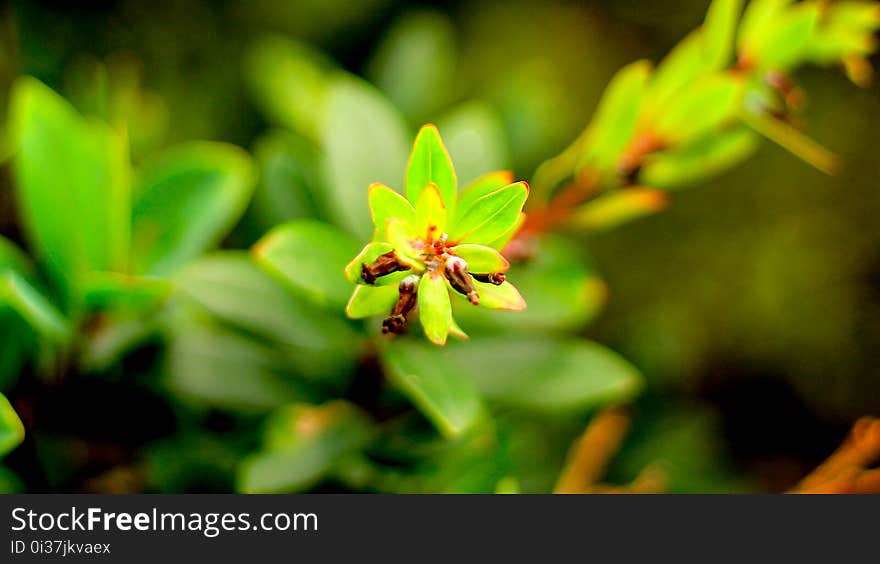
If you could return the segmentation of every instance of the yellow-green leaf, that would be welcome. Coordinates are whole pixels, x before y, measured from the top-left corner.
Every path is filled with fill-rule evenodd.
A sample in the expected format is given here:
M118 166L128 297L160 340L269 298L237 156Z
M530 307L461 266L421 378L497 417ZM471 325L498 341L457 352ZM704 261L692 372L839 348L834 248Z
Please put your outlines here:
M489 193L477 199L463 215L449 230L450 240L454 241L484 244L491 243L509 231L517 222L524 203L528 196L528 185L524 182L517 182Z
M496 250L487 246L475 244L463 244L453 247L453 253L466 261L468 265L468 272L481 274L505 272L509 269L510 263Z
M368 195L370 208L374 225L378 230L384 230L386 224L389 219L398 218L406 221L412 223L414 218L415 211L411 203L401 195L387 186L380 183L375 183L370 186Z
M431 183L435 184L445 205L450 209L454 207L457 190L457 181L454 168L448 153L441 140L439 132L434 125L429 124L422 127L417 136L408 162L406 174L406 193L409 200L414 203L418 201L423 190Z
M416 203L413 225L416 234L428 240L436 240L445 232L447 221L447 208L444 204L441 193L436 185L429 183L421 193Z
M361 251L345 268L345 273L346 277L350 282L355 283L361 282L362 264L371 264L380 256L394 249L392 244L385 242L373 242L366 245Z
M346 308L346 314L353 319L360 319L382 314L389 314L392 308L398 299L399 293L397 285L376 286L358 285L353 292Z
M429 340L438 345L445 345L452 318L451 304L445 278L436 272L429 272L422 276L418 288L418 298L419 317L425 333Z

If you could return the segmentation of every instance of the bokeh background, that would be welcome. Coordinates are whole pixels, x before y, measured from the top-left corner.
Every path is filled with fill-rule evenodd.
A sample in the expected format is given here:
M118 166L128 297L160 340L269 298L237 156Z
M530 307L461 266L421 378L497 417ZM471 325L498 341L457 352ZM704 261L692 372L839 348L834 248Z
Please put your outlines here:
M808 95L804 129L840 156L843 164L835 176L824 175L767 141L752 159L719 177L674 194L668 210L612 230L575 240L608 285L608 305L582 334L624 355L643 373L646 387L632 406L633 428L609 470L609 481L628 481L646 464L659 459L670 467L671 491L780 491L791 486L832 451L857 416L880 413L880 171L880 98L877 84L860 90L834 69L804 69L795 76ZM426 121L480 123L479 134L493 136L492 152L480 156L494 168L511 168L518 178L530 178L539 163L568 145L588 121L610 76L624 64L643 57L657 61L703 19L708 3L700 0L539 1L397 2L389 0L115 1L17 1L2 6L1 96L5 99L14 76L34 75L88 112L97 77L139 86L146 100L132 118L132 156L136 164L163 148L192 138L225 141L257 153L272 125L253 90L252 45L269 38L292 38L308 43L351 72L363 76L384 91L404 114L413 131ZM25 369L4 386L29 431L25 443L4 461L27 491L232 491L236 464L254 448L261 420L218 409L191 416L150 379L162 344L146 343L109 372L43 383ZM570 421L524 419L554 438L526 455L536 465L561 468L565 450L589 416ZM5 166L0 189L0 233L21 243L10 176ZM241 249L253 244L269 226L249 212L223 243ZM549 468L522 480L524 490L539 491L553 485ZM349 489L332 481L314 486L321 490Z

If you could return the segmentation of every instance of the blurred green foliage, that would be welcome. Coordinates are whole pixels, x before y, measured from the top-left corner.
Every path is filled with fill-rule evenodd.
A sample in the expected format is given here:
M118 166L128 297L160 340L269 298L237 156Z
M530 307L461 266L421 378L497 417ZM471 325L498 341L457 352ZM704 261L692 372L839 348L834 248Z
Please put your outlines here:
M16 473L0 466L0 489L112 491L361 491L434 492L551 491L571 442L601 407L635 402L636 425L609 474L624 483L659 459L674 491L743 491L756 486L734 469L720 432L723 423L697 393L701 372L726 359L756 359L795 378L828 411L877 410L876 391L860 372L871 365L874 329L862 336L877 302L859 280L879 241L871 220L877 197L856 166L878 172L865 147L876 134L833 98L842 96L826 74L810 71L802 91L793 74L806 64L837 65L863 84L880 13L872 2L713 1L700 28L684 36L694 21L644 23L652 11L549 2L475 3L443 11L382 2L209 3L169 0L149 9L125 0L74 14L72 8L17 2L2 15L2 97L9 105L2 152L8 176L0 188L0 391L0 453ZM472 338L440 349L416 334L384 339L375 320L350 320L344 313L354 287L343 271L385 220L409 213L393 194L405 192L418 215L442 209L418 198L430 181L459 225L471 201L456 185L516 186L509 175L481 176L505 168L533 181L525 225L510 246L502 237L518 216L518 206L499 231L477 242L504 252L512 264L509 275L529 307L522 312L482 311L448 297L445 284L418 308L427 333L436 342L465 330ZM854 166L831 181L761 146L764 136L823 171L838 170L841 162L804 132L817 130ZM631 225L627 222L663 208L667 192L715 178L757 153L754 163L676 201L671 212ZM395 286L358 287L360 314L384 313L398 297ZM437 123L444 145L418 140L408 169L412 140L425 122ZM608 75L629 60L665 49L685 36L656 67L642 59ZM822 186L851 181L860 188L843 202ZM849 388L827 398L822 383L831 373ZM801 127L804 90L815 98L808 128ZM878 110L870 94L847 94L859 108ZM375 182L391 187L372 200L368 187ZM658 34L653 43L640 39L646 26ZM611 343L631 360L586 337ZM591 328L610 295L610 310Z

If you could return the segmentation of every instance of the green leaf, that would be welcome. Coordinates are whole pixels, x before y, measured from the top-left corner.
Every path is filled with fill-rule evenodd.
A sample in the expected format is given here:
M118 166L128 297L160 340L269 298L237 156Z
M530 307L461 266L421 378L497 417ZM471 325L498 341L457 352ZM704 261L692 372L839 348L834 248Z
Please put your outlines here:
M454 28L447 15L434 11L407 12L394 23L379 46L368 68L369 78L414 122L418 123L447 104L462 91L461 76L458 72L457 47Z
M361 338L341 316L334 316L303 302L257 265L247 253L236 251L228 251L209 255L189 265L175 279L181 292L226 324L258 337L278 354L284 357L288 369L308 378L340 382L346 381L361 351Z
M0 393L0 459L16 447L23 441L25 433L24 426L6 397Z
M286 359L267 346L229 331L203 323L191 322L176 324L169 338L163 373L169 389L179 397L197 405L248 413L264 412L291 402L313 400L316 396L314 390L291 370Z
M647 158L639 177L640 181L650 186L663 189L674 189L715 176L741 162L753 154L759 145L760 138L747 128L740 126L730 131L711 136L672 150L660 152Z
M312 487L328 474L345 457L362 450L372 441L375 431L367 416L347 402L334 401L320 406L313 406L298 404L283 407L271 415L266 424L264 435L265 449L245 460L239 471L237 489L243 493L289 493L303 491Z
M776 16L762 28L761 33L753 37L745 47L747 57L761 69L787 69L801 62L807 50L820 19L821 4L804 2L797 5Z
M730 62L733 51L737 20L742 9L743 0L714 0L709 8L703 27L704 32L703 39L703 55L708 70L720 70L726 67Z
M346 312L349 317L353 319L360 319L382 314L389 314L392 308L397 301L399 296L399 291L397 285L377 286L358 285L353 292L346 308Z
M271 36L261 39L250 46L245 55L245 75L250 92L260 109L274 122L299 132L313 140L318 142L327 113L327 101L331 73L335 66L328 58L306 43L279 36Z
M510 160L507 133L501 118L494 108L483 102L477 101L469 101L454 108L438 120L438 129L443 132L444 143L455 166L457 177L463 182L470 182L489 170L507 169L510 165ZM501 185L510 184L512 179Z
M345 268L345 274L350 283L361 283L362 264L370 264L376 261L378 257L395 249L390 243L384 242L373 242L366 245L361 251Z
M469 332L496 335L500 333L521 333L530 335L576 329L584 326L596 316L606 301L607 291L605 284L582 257L580 249L568 240L553 236L548 236L541 239L534 250L532 259L515 267L510 278L529 306L521 312L475 308L468 303L456 301L455 316Z
M493 248L481 245L471 244L462 244L453 247L453 253L465 260L468 264L468 269L470 273L475 273L482 274L506 272L509 268L510 264L500 253Z
M351 290L350 283L346 280L345 271L351 257L358 253L358 244L348 235L331 225L311 220L300 220L277 227L264 236L252 249L259 263L279 276L294 290L314 303L340 309L346 305Z
M424 235L417 235L410 223L400 219L395 218L388 221L385 229L388 242L393 245L400 260L410 266L415 270L420 272L424 269L419 250L413 247L412 242L417 238Z
M66 342L72 337L71 330L68 322L46 298L22 277L18 273L10 271L0 276L0 304L8 305L24 319L39 335L53 342Z
M741 51L749 51L748 46L764 33L766 29L774 23L787 6L791 4L793 0L751 0L748 4L742 18L737 40L738 46ZM742 56L748 53L741 53Z
M205 142L192 142L169 151L154 162L140 175L137 196L133 210L133 234L132 251L135 272L156 275L166 275L215 245L231 230L246 208L254 187L254 168L249 156L239 148L225 144Z
M681 144L698 138L713 131L723 125L736 119L741 104L744 86L742 81L737 77L729 74L718 74L705 77L694 84L674 100L664 113L660 115L654 125L657 134L668 143Z
M402 186L408 151L408 135L404 122L393 106L377 91L365 82L347 75L339 75L331 81L328 96L328 115L321 137L324 154L323 169L325 181L325 209L338 224L359 238L367 239L372 231L370 214L367 199L367 189L372 183L382 182L392 186Z
M446 342L448 333L452 320L451 304L449 294L444 277L437 273L428 272L420 278L417 296L420 320L427 338L435 344L443 346Z
M581 413L585 410L632 399L642 386L641 376L632 365L614 352L593 342L582 340L556 340L532 335L519 338L489 338L453 345L444 351L454 366L446 368L451 372L461 373L469 380L475 382L486 399L507 406L554 414Z
M401 195L387 186L379 183L375 183L370 186L368 195L370 208L374 226L383 233L388 219L397 218L412 223L414 220L415 211L412 204Z
M403 392L443 435L449 438L460 436L473 427L484 416L484 409L478 392L471 379L446 360L448 356L440 349L405 339L395 339L383 350L380 357L382 364L392 383Z
M511 172L507 171L496 171L481 176L465 186L458 196L455 212L455 222L457 222L467 213L477 200L489 194L507 186L513 183L513 176Z
M664 111L674 98L701 76L706 73L706 61L704 57L704 31L700 29L692 32L684 39L677 44L673 49L660 63L651 79L645 99L646 112L653 120Z
M480 307L499 310L516 311L521 311L525 309L527 304L517 289L511 283L506 281L497 286L492 284L475 281L480 301Z
M413 225L416 234L426 240L437 240L445 232L447 223L447 208L436 185L429 183L421 192L415 206Z
M450 241L457 241L481 244L491 243L506 233L517 223L519 215L528 196L528 185L524 182L518 182L504 187L478 198L473 204L459 215L449 230Z
M759 115L749 112L742 112L744 122L755 131L776 143L814 167L827 174L832 174L837 166L837 156L789 124L770 116Z
M123 138L104 125L85 121L66 101L36 79L25 77L15 83L12 94L10 131L17 151L13 166L19 204L26 232L36 252L47 265L50 274L69 299L75 297L77 283L92 270L118 270L125 267L128 255L130 194L130 175L127 146Z
M33 272L33 268L27 256L13 243L0 234L0 275L12 270L24 276L30 276Z
M651 63L647 61L637 61L626 66L616 73L607 87L600 101L594 117L588 127L587 139L584 152L581 156L579 166L594 166L600 170L606 170L615 164L635 131L651 71Z
M85 284L84 291L84 302L87 307L92 310L122 309L142 311L157 307L169 297L173 290L173 286L165 279L135 276L109 272L95 272L90 275Z
M260 179L255 189L247 217L253 224L256 233L261 234L279 224L289 221L319 215L319 206L317 201L318 183L316 165L321 155L316 147L305 140L291 133L279 130L270 133L260 138L255 144L254 153L260 169Z
M439 191L443 204L451 210L454 208L457 191L457 180L451 159L441 139L437 129L432 123L422 127L415 140L409 159L406 172L406 193L409 201L415 203L420 200L421 192L433 183Z
M633 187L628 187L621 189L609 191L580 206L567 221L567 225L586 231L602 231L612 229L628 222L657 212L665 207L667 200L666 194L653 188Z

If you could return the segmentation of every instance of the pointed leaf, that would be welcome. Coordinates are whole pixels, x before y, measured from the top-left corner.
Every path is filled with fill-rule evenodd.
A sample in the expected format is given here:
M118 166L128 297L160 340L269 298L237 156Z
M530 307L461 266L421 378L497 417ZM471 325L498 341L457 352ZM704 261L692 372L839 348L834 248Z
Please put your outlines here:
M378 315L388 315L399 298L399 291L397 285L377 286L358 285L352 294L346 309L346 314L353 319L358 319L370 317Z
M156 275L166 275L220 242L242 215L253 191L255 176L253 164L248 154L236 147L219 143L193 142L173 149L148 166L139 178L137 196L133 210L133 236L132 249L135 272Z
M457 180L450 156L444 146L437 129L432 123L422 127L415 140L406 170L406 194L410 202L417 202L423 190L432 182L439 191L443 203L450 209L454 208L457 191Z
M524 204L528 196L528 185L524 182L517 182L480 197L473 204L449 230L450 241L457 241L482 244L490 243L506 233L515 225Z
M387 186L379 183L375 183L370 186L368 195L370 208L374 225L377 229L384 230L386 224L389 219L396 218L412 223L414 219L414 215L415 211L412 205L401 195Z
M509 171L498 171L486 174L478 178L469 184L459 193L454 214L456 223L464 216L478 199L484 196L513 183L513 174Z
M442 197L436 185L430 183L422 191L416 203L415 210L415 217L413 223L416 234L428 241L436 240L445 232L447 220L447 208L444 204Z
M450 299L445 279L440 274L429 272L422 276L418 288L418 298L419 317L425 333L428 339L436 345L445 345L452 318L452 312Z
M743 0L714 0L709 8L703 27L703 55L708 70L719 70L726 67L729 63L733 52L737 21L742 9Z
M350 236L331 225L313 220L298 220L275 228L260 240L253 248L257 261L286 282L292 290L316 304L342 309L347 302L351 291L350 283L346 279L345 270L351 257L357 253L358 245Z
M443 350L408 340L399 339L390 343L381 354L382 364L394 385L407 395L424 415L448 438L459 436L474 426L485 413L480 397L473 382L446 360Z
M679 144L688 142L710 132L723 125L736 119L742 101L743 83L738 77L728 74L715 74L700 80L675 99L673 103L658 117L654 126L658 135L670 144Z
M124 268L128 258L130 194L130 175L127 142L105 125L85 121L66 101L40 82L30 77L23 77L13 87L10 115L10 133L17 151L13 165L18 199L26 232L36 252L47 265L50 273L69 299L75 294L75 284L92 270L115 270Z
M15 272L10 271L0 276L0 304L8 305L16 312L41 336L54 342L64 342L71 338L71 329L68 322L46 298L21 276Z
M704 30L695 30L678 43L666 57L661 61L651 79L648 92L645 97L646 112L653 119L669 105L671 100L707 71L704 56Z
M651 64L647 61L638 61L625 66L612 78L603 95L595 114L588 128L588 139L583 153L580 158L580 166L591 165L603 170L614 165L627 145L635 130L651 71Z
M465 260L468 264L468 272L473 273L481 274L505 272L509 269L510 263L499 252L490 247L474 244L462 244L453 247L453 253Z

